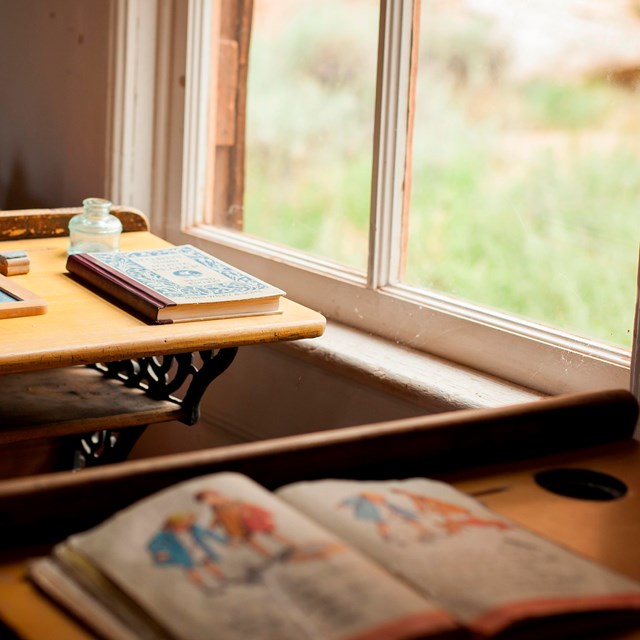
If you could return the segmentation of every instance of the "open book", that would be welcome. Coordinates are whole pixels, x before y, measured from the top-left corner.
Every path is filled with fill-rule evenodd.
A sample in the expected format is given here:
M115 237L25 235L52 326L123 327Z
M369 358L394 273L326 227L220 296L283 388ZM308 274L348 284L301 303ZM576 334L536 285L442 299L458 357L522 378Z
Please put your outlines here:
M444 483L430 480L374 481L326 480L291 484L271 493L239 473L219 473L187 481L134 504L92 530L73 536L55 548L52 556L32 562L31 577L46 592L107 638L254 639L336 639L381 640L407 638L502 637L552 638L580 634L580 630L640 623L640 585L546 540L483 507L479 502Z

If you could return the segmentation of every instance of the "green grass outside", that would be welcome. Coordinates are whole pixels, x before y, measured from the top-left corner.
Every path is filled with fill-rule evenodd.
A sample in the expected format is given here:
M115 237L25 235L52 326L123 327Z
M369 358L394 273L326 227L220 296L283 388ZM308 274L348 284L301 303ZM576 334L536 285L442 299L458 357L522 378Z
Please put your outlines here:
M599 81L567 83L538 81L516 86L497 84L489 77L490 60L477 54L483 44L481 30L462 40L466 47L455 68L464 70L464 83L443 62L447 45L434 36L421 79L425 99L419 91L406 282L434 289L602 341L626 347L631 345L640 224L640 124L636 116L638 92ZM326 3L326 13L299 11L287 24L281 49L254 31L250 78L245 228L246 232L362 269L366 266L371 179L371 144L375 66L375 11L356 28L346 15L336 24L334 11L342 10L339 2Z

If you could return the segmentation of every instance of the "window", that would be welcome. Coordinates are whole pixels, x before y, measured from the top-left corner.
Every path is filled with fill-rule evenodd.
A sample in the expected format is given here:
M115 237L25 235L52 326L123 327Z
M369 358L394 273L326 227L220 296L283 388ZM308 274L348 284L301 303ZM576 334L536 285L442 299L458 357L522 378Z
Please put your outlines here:
M528 212L517 208L524 196L500 183L505 171L520 171L507 156L499 173L490 174L493 149L478 147L484 135L506 144L522 122L511 112L531 108L528 123L539 117L578 119L611 107L622 122L621 102L633 100L635 87L599 86L581 102L568 100L565 84L528 83L528 104L517 105L515 96L500 94L507 111L498 115L481 104L503 62L499 55L486 61L486 16L446 15L451 3L359 0L252 2L191 1L174 5L172 14L159 21L174 37L165 39L174 55L165 59L168 82L160 88L160 105L169 105L160 122L169 122L164 174L157 199L166 213L166 235L174 242L194 242L284 288L292 298L322 311L332 319L544 392L554 393L629 384L628 340L619 347L570 334L577 327L551 328L542 324L549 319L514 305L502 307L479 292L478 285L498 273L527 285L532 262L550 263L540 251L549 238L543 234L533 245L531 260L519 242L510 258L497 256L495 274L477 260L459 282L471 285L464 291L453 278L452 262L439 261L437 251L452 251L451 246L436 240L445 223L456 222L467 234L463 257L472 242L486 241L509 225L499 218L495 228L489 227L489 213L478 210L478 203L503 202L510 225L517 227ZM623 215L616 238L627 243L628 295L634 285L639 229ZM637 194L639 185L623 170L640 162L631 145L617 172ZM432 84L439 65L449 65L458 84L438 88ZM563 176L550 164L536 177L538 186ZM597 194L596 214L608 205L607 193L617 190L613 182ZM628 315L618 323L631 331L633 298L621 302ZM295 90L274 85L290 74L301 76ZM451 21L450 38L423 30L430 24L446 27ZM185 50L186 83L180 83L180 59L175 52ZM443 158L463 153L458 167L442 166ZM472 123L459 121L471 107L481 113ZM459 181L454 195L443 193L445 180ZM588 242L598 248L605 245L597 229ZM498 186L489 196L478 187L487 182ZM516 156L533 145L513 142ZM595 296L610 287L605 281L595 284ZM591 188L600 171L585 174ZM570 230L576 239L585 234L583 227ZM262 153L267 159L262 169L255 169ZM565 99L571 106L568 117L561 108ZM442 269L420 273L424 264ZM220 88L213 100L207 92L210 87ZM523 275L518 275L513 263L523 263ZM554 210L549 219L563 227ZM466 84L473 91L465 96L460 88ZM507 120L512 129L494 128ZM271 130L273 113L281 121ZM326 25L340 15L334 30ZM175 133L184 122L184 138ZM459 230L448 231L457 242ZM437 154L440 164L428 163ZM348 207L356 213L343 217Z
M419 37L413 153L413 181L405 280L411 284L432 288L586 336L628 348L631 344L640 223L636 207L640 188L640 119L636 112L640 89L639 56L632 51L629 28L640 35L640 15L626 7L599 0L587 4L573 1L544 5L519 1L505 5L454 3L441 0L422 0L421 15L417 21Z
M246 149L246 186L244 206L244 231L262 239L303 250L364 272L367 264L375 105L379 4L377 0L358 1L330 0L320 3L310 0L282 1L254 0L253 21L249 60Z

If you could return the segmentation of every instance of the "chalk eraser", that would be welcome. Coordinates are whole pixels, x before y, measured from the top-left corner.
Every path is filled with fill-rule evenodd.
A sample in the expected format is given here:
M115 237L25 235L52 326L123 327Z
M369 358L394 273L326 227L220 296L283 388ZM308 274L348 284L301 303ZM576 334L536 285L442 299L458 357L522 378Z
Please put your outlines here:
M0 251L0 273L6 276L19 275L29 273L30 263L29 258L26 252L21 250L17 250L15 251Z

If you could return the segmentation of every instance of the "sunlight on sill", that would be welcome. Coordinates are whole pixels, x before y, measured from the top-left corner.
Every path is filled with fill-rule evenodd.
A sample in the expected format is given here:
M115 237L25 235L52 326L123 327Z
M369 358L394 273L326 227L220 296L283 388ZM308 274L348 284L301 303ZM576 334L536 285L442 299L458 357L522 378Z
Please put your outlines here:
M433 412L459 409L495 407L540 399L543 394L498 379L427 354L406 348L383 339L340 324L329 322L324 335L319 338L277 344L272 348L288 351L294 351L297 356L319 367L330 369L364 384L415 402Z

